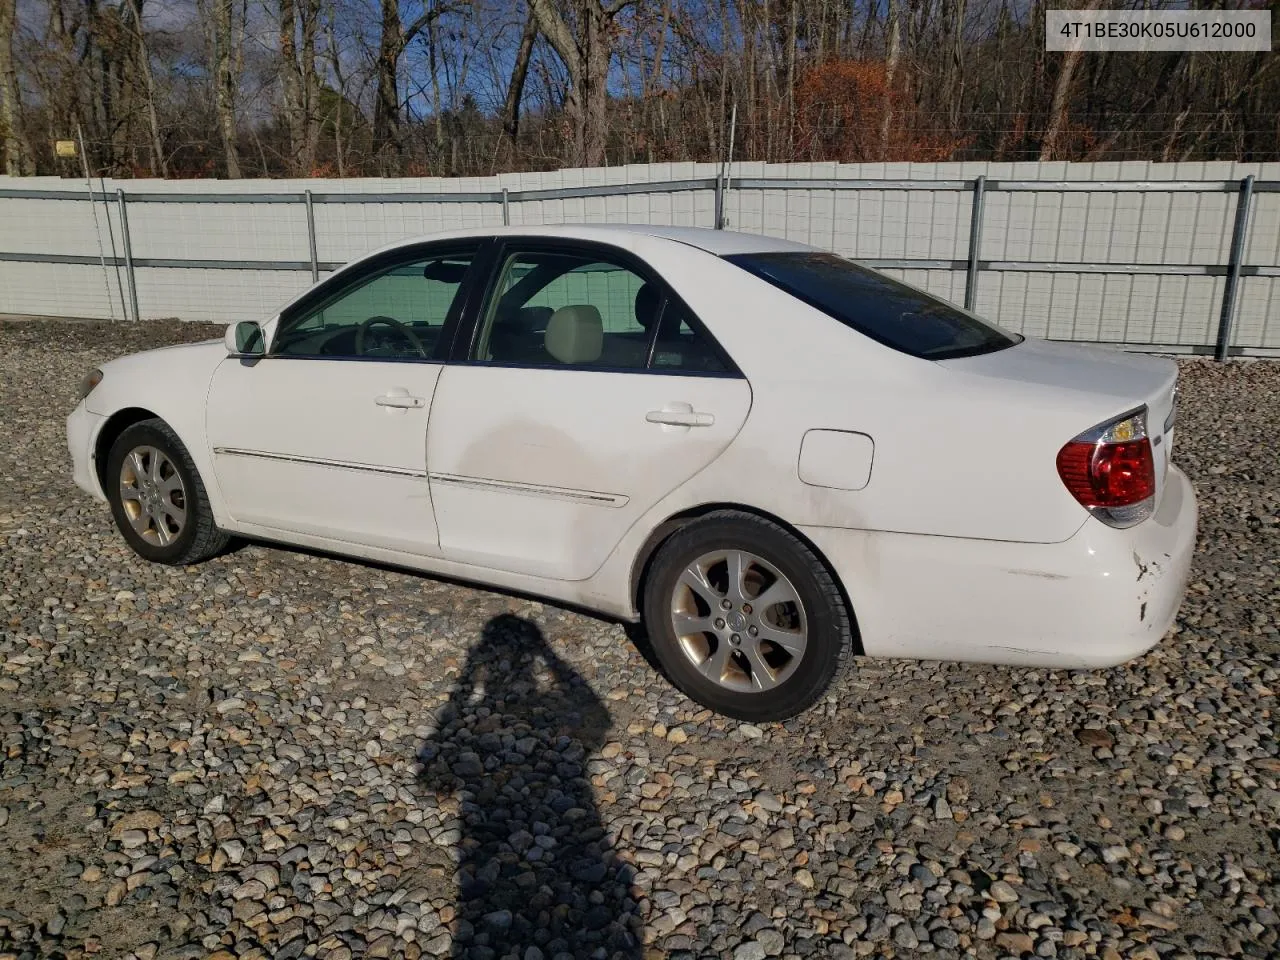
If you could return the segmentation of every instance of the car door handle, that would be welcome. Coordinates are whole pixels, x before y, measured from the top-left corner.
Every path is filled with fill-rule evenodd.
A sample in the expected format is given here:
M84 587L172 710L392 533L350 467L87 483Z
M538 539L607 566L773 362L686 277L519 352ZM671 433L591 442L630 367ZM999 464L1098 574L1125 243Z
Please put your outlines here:
M425 401L422 397L413 396L401 388L394 388L386 393L375 398L375 404L385 407L405 409L417 409L425 406Z
M676 409L677 405L673 404L661 410L649 411L646 415L646 422L670 426L687 427L708 427L714 425L715 419L712 414L693 411L692 409ZM686 403L679 407L689 407Z

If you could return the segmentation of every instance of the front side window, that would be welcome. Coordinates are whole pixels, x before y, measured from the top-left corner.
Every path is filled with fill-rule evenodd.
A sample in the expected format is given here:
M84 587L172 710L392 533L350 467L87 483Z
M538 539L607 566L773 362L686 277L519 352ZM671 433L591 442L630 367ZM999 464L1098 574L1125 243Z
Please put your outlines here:
M427 359L434 357L436 344L460 294L472 254L426 257L387 268L340 292L320 308L286 320L273 344L272 355L323 358Z
M936 297L836 255L818 252L775 252L733 255L726 259L850 327L890 347L913 356L936 360L993 352L1021 342L1021 337L980 319Z

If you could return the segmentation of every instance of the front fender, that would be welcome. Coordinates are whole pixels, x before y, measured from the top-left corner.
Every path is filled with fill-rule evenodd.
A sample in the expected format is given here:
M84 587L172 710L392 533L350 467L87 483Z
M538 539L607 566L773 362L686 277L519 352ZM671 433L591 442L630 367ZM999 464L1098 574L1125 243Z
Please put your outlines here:
M204 483L215 519L221 525L228 517L221 492L218 488L205 428L205 407L213 372L228 358L222 340L162 348L122 357L102 365L103 381L86 397L85 406L89 412L106 419L100 434L110 437L113 418L124 416L135 419L138 411L144 411L165 421L183 441Z

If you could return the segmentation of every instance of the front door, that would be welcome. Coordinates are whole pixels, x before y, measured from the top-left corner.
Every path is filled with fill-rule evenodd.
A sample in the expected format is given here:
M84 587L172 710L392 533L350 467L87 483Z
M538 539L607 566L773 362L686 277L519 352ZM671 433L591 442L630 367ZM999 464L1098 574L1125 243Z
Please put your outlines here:
M276 530L427 555L438 554L438 539L426 473L426 431L433 398L463 300L476 248L424 247L382 258L311 293L282 315L267 356L257 360L226 359L214 374L207 406L207 428L219 486L233 519Z
M437 386L428 436L428 466L442 554L450 559L515 572L571 580L586 579L598 569L629 528L652 505L714 460L738 432L750 408L750 388L679 300L645 266L612 247L587 243L555 244L509 241L495 260L496 273L465 358L444 368Z

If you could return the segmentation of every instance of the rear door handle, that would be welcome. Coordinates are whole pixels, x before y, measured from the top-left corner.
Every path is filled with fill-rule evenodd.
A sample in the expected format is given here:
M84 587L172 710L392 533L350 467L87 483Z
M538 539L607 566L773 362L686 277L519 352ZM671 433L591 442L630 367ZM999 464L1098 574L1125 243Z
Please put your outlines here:
M417 409L425 406L424 398L410 395L404 388L391 388L386 394L376 397L374 403L380 406L403 409Z
M713 414L694 411L691 405L686 403L669 403L660 410L649 411L646 415L647 422L668 426L681 427L708 427L713 425L715 421Z

